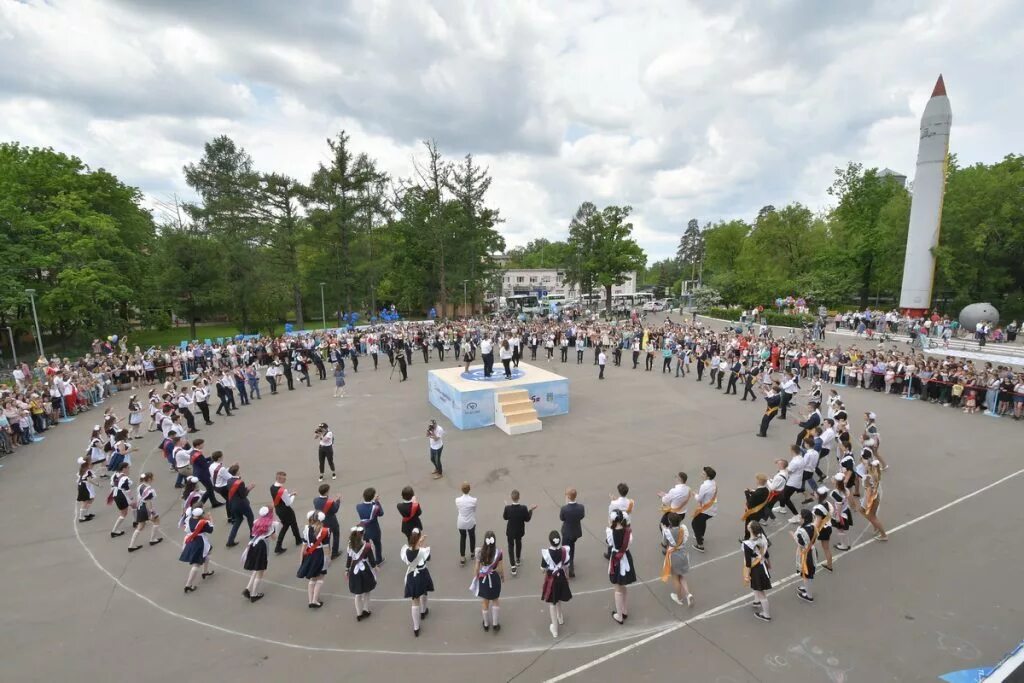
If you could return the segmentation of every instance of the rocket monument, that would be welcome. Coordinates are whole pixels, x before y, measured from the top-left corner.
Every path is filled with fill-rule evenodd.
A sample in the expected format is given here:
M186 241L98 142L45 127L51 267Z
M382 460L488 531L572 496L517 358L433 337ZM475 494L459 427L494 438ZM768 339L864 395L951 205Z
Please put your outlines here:
M913 181L911 210L899 307L909 315L921 315L930 308L935 265L934 250L938 244L944 194L949 142L952 114L943 79L940 74L922 117L920 127L920 136L915 175Z

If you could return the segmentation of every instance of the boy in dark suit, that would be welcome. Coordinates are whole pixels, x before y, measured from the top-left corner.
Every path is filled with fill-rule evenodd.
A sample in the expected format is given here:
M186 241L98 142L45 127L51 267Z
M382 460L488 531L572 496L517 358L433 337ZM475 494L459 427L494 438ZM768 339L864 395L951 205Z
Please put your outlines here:
M512 490L510 494L511 504L506 505L503 512L503 519L507 521L506 532L508 552L512 575L515 576L521 559L522 545L522 539L525 534L525 524L531 520L533 511L537 508L536 504L530 507L519 503L520 495L519 490Z
M575 578L575 561L576 557L575 544L582 536L582 530L581 523L585 516L585 509L583 504L576 502L577 492L573 487L566 490L566 504L561 507L559 517L562 523L561 529L562 541L569 550L569 561L568 578Z

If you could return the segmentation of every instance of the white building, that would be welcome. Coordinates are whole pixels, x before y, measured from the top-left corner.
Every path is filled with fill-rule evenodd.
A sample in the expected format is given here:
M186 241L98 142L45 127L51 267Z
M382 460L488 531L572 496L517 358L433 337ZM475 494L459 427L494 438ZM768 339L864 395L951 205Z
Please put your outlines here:
M565 271L561 269L527 269L509 268L502 273L501 288L501 296L509 296L519 294L549 295L563 296L570 299L580 296L575 286L571 287L565 282ZM623 284L613 286L613 295L632 294L636 293L636 272L631 272L625 275L626 279ZM597 288L594 293L604 294L603 288Z

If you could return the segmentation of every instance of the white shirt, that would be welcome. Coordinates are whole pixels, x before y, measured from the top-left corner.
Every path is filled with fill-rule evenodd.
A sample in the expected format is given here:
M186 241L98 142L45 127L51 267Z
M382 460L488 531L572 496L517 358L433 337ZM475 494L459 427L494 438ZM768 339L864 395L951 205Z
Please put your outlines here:
M604 351L601 351L598 356L598 364L604 366L602 365L606 365L606 361L607 357Z
M281 502L286 506L291 507L293 503L296 495L292 493L285 488L284 489L283 485L275 483L276 486L280 486L285 490L281 495Z
M675 511L683 512L691 494L691 490L686 484L678 483L669 490L661 499L663 505Z
M717 493L717 484L712 480L705 480L701 485L698 491L696 499L699 506L704 506L714 499L716 499ZM714 516L717 512L717 500L707 509L703 513L708 516Z
M212 466L214 473L214 486L218 488L229 486L230 481L234 478L230 474L227 467L220 463L216 463Z
M476 518L477 498L471 496L467 494L463 494L455 499L455 503L458 511L457 520L457 528L464 530L475 528L476 524Z
M769 491L782 492L787 482L789 475L788 469L783 469L776 473L768 482Z
M620 497L611 501L608 508L609 519L613 518L616 511L622 511L628 521L635 507L635 503L633 500L623 496Z
M803 488L804 459L803 455L794 455L790 461L787 470L789 474L787 482L788 486L799 489Z
M821 433L822 447L831 451L833 445L836 439L836 431L832 428L827 428Z
M796 381L792 379L787 379L782 385L781 387L784 392L791 395L797 393L798 389Z
M191 461L191 457L193 452L191 448L187 449L179 447L174 450L173 455L175 466L180 469L189 465Z
M443 446L444 429L438 424L434 426L433 437L428 437L430 449L434 450L441 449Z
M321 438L319 442L320 446L332 446L334 440L333 431L327 431Z
M491 354L493 345L490 339L486 338L482 339L480 344L481 354Z
M813 473L817 469L820 458L819 452L812 448L804 452L804 464L803 466L804 472L809 472Z

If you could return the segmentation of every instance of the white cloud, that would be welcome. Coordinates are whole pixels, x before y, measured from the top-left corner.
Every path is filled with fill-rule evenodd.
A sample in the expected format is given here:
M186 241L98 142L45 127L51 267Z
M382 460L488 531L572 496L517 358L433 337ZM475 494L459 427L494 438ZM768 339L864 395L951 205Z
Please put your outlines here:
M798 3L627 2L623 0L559 4L531 0L491 3L310 0L287 8L272 0L251 0L242 7L226 0L33 0L0 5L0 139L59 148L112 171L155 198L187 192L180 168L201 156L203 142L224 132L252 153L258 167L304 178L327 156L326 139L346 129L356 150L365 151L395 176L409 176L422 139L434 137L454 160L473 152L495 177L490 198L506 220L502 228L511 246L539 237L563 237L577 205L586 202L632 204L636 236L653 261L672 254L687 219L714 220L753 216L762 205L801 201L816 210L827 205L833 167L852 160L913 174L918 120L937 73L944 72L955 115L951 146L963 163L998 160L1024 137L1024 124L1017 114L1024 96L1007 83L1024 36L1024 6L1010 0L979 4L870 2L808 6Z

